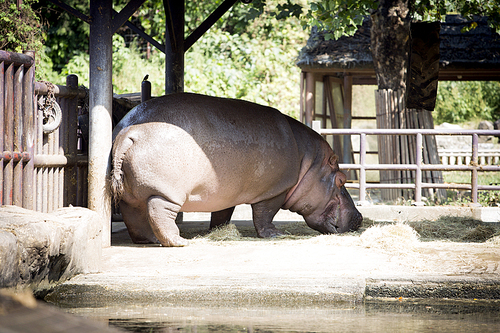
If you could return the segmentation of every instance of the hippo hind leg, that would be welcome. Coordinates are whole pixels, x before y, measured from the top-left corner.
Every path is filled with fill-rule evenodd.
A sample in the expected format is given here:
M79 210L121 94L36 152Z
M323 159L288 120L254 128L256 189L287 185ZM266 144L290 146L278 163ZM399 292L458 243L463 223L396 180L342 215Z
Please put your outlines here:
M218 226L228 224L234 211L235 207L234 206L220 211L214 212L211 213L210 229L212 229L218 227Z
M159 243L150 226L148 220L148 216L147 212L145 208L141 208L133 207L121 200L120 205L120 210L122 214L128 232L131 238L134 243L142 244L151 243Z
M170 247L186 246L190 243L180 236L178 227L175 222L176 216L180 210L180 206L171 202L160 196L151 196L147 202L147 207L149 218L149 224L156 237L163 246Z
M252 208L253 220L256 231L258 236L262 238L275 237L283 235L283 233L275 227L272 223L272 221L277 212L278 212L284 201L285 194L283 194L271 199L252 204Z

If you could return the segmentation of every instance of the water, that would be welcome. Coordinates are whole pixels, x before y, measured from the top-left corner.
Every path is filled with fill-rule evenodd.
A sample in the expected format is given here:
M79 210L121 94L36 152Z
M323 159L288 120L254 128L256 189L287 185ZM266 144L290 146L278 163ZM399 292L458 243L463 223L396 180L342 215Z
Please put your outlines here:
M198 333L205 332L326 332L500 332L500 302L462 302L440 301L430 302L392 301L390 302L366 302L362 304L345 304L320 307L291 308L259 307L181 307L177 306L157 307L150 305L95 308L65 309L69 312L107 322L109 326L132 332L194 332Z

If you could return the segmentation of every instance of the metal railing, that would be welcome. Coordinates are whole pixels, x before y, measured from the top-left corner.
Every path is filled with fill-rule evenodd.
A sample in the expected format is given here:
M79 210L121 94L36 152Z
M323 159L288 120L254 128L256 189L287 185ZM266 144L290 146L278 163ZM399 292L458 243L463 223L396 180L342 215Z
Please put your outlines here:
M481 165L478 156L478 136L499 135L499 130L448 130L426 129L320 129L320 121L313 121L313 129L323 135L360 135L360 140L359 163L347 164L339 164L341 170L359 170L359 183L347 183L345 188L352 188L359 189L359 205L367 204L366 196L367 189L377 188L382 189L413 189L415 192L414 200L415 199L414 205L424 205L422 198L422 189L432 188L437 189L449 189L470 190L472 205L479 205L478 200L478 190L500 190L500 186L496 185L478 185L478 171L493 171L500 172L500 165ZM470 164L464 165L424 164L422 161L423 135L467 135L472 136L472 147ZM416 149L415 153L416 159L416 164L370 164L366 163L367 146L367 135L411 135L416 136ZM367 183L366 178L366 170L411 170L415 171L415 182L407 184ZM471 171L471 184L439 183L424 183L422 180L422 171L438 171Z

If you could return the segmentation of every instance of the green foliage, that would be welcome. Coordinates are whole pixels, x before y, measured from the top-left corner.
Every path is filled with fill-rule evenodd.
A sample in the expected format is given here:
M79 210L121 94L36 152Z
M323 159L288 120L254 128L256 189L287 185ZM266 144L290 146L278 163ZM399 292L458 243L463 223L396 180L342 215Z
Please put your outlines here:
M76 18L70 14L64 11L47 0L40 0L36 6L40 12L40 16L44 18L44 31L46 35L45 50L46 55L52 60L54 70L59 73L62 69L73 57L78 56L82 53L88 53L89 25ZM81 12L88 15L89 7L87 0L64 0L64 3Z
M8 51L22 53L23 50L30 50L38 52L43 48L40 26L40 21L31 7L36 0L25 0L18 9L16 1L10 0L0 0L0 49Z
M460 123L471 120L477 119L494 121L500 118L500 82L495 81L489 82L483 82L473 81L467 82L463 81L449 82L439 82L435 110L433 113L434 120L436 124L440 124L444 122L455 123Z
M327 39L336 39L345 35L349 36L354 34L357 30L357 26L361 25L363 18L371 14L379 6L379 1L375 0L312 0L306 14L303 18L305 24L309 26L317 26L321 30L331 31L332 32L324 37ZM473 19L474 15L488 16L488 21L490 25L498 31L500 31L500 3L496 0L409 0L411 15L414 20L421 21L442 21L447 13L458 13L469 19ZM474 22L469 29L476 27Z
M298 54L299 49L303 46L307 37L306 33L301 30L297 20L293 18L283 21L279 20L268 14L264 14L253 22L246 33L236 34L231 34L220 29L213 29L199 40L186 54L185 69L185 90L210 95L244 99L266 105L271 105L290 115L297 117L299 108L298 102L300 70L295 66L294 61Z
M374 0L332 0L328 1L312 1L309 9L305 17L305 23L309 26L317 26L319 30L332 31L324 36L326 40L333 39L337 39L344 35L351 36L356 32L358 26L362 24L364 18L372 10L377 9L378 1Z

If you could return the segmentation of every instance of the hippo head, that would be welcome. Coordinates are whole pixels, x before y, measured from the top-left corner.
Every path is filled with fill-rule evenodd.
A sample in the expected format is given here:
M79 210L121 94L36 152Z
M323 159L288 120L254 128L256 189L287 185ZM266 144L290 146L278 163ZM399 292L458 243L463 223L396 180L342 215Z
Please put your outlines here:
M361 226L362 216L356 208L352 199L344 186L346 179L346 175L340 171L337 161L337 157L333 152L330 156L323 159L321 162L312 164L298 184L294 192L290 197L289 209L298 213L303 216L309 227L325 234L340 233L357 230Z

